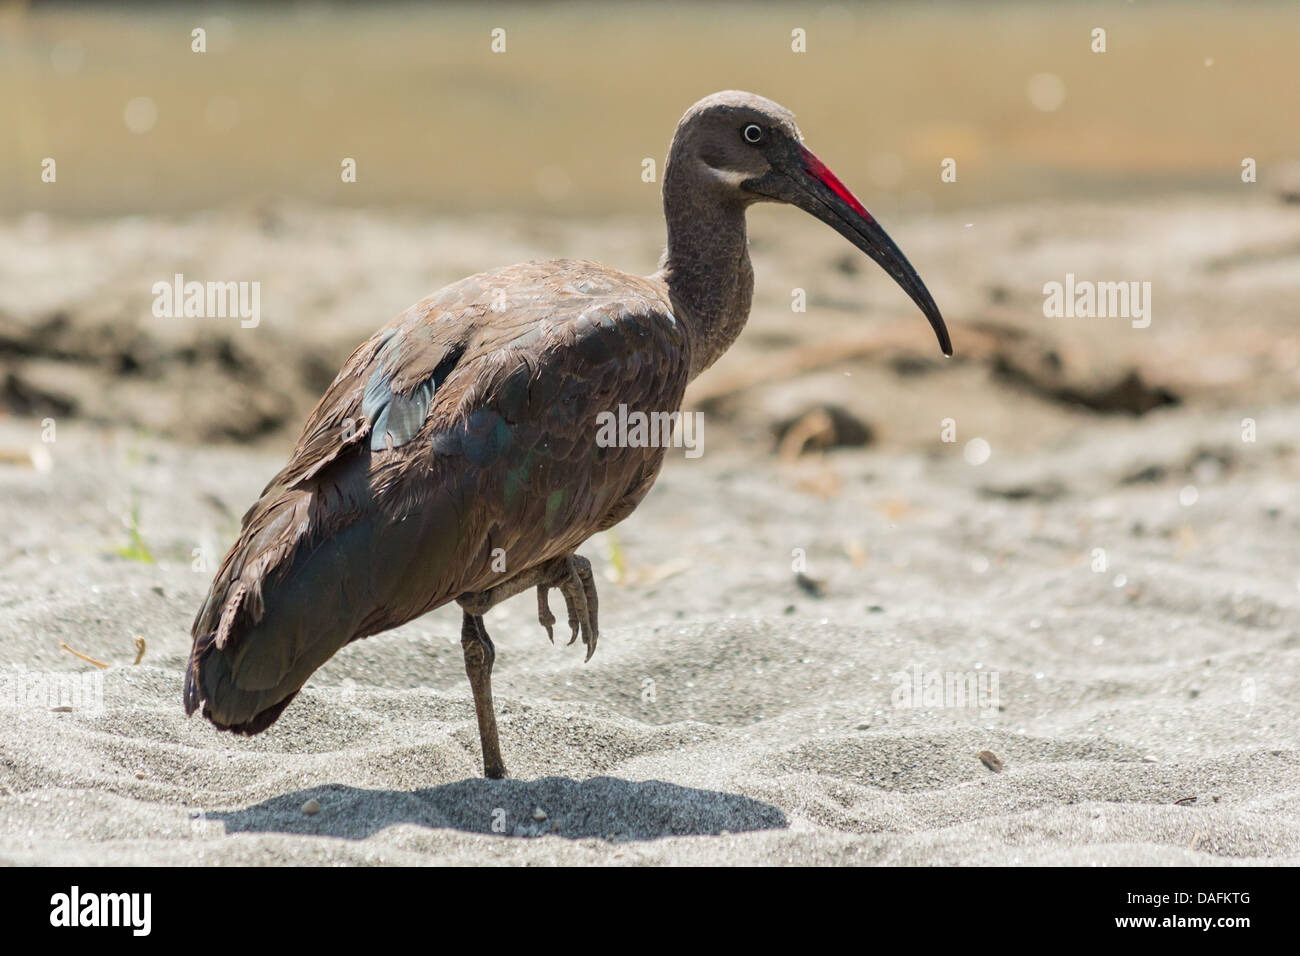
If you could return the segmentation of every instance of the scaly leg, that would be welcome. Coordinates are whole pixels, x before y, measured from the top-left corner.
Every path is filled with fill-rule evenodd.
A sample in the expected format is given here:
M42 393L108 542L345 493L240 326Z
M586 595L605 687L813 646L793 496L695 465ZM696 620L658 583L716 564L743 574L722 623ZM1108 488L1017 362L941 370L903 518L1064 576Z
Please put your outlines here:
M502 758L491 690L491 672L495 656L494 646L486 631L481 617L464 613L461 639L467 675L471 684L480 736L485 777L498 779L506 777L506 768Z

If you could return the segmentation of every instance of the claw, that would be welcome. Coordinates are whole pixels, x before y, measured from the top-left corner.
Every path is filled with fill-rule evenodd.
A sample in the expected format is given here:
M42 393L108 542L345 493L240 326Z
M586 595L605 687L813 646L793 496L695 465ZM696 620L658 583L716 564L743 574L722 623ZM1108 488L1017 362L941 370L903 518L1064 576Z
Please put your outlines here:
M598 637L597 612L598 602L590 562L579 555L573 554L564 559L559 559L551 565L542 583L537 585L538 619L554 644L553 625L557 622L549 606L549 591L553 588L558 589L564 598L571 635L568 644L573 645L580 635L587 651L584 661L589 660L594 652Z
M553 626L556 620L549 607L548 594L549 588L544 585L538 585L537 589L538 607L538 621L546 630L550 642L554 644Z
M576 553L573 557L574 572L580 585L586 612L584 620L584 642L588 648L584 662L589 661L594 653L599 636L598 625L598 599L590 562Z
M571 612L569 620L569 625L571 629L571 636L566 646L570 646L574 643L578 636L580 631L580 620Z
M570 554L540 565L514 581L479 592L466 592L455 598L467 616L479 618L499 602L532 586L536 586L539 624L546 630L549 641L554 642L554 626L556 619L549 606L549 591L555 587L564 596L571 635L568 644L575 644L580 634L587 649L586 661L591 659L598 638L597 617L597 598L590 562L578 554Z
M580 633L584 633L585 644L585 623L588 611L586 599L577 571L570 562L568 579L561 587L562 593L565 597L571 631L571 636L568 644L572 645L577 639Z

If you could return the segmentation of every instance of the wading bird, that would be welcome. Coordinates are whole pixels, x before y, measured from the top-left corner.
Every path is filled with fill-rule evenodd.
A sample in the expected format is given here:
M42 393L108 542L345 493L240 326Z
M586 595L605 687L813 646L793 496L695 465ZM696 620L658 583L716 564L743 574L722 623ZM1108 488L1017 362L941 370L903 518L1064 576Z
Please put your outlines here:
M952 351L940 311L910 263L856 197L804 146L791 112L758 95L728 90L702 99L684 114L672 139L662 185L668 242L658 272L642 278L585 260L534 261L471 276L414 305L354 352L308 419L290 459L248 512L195 620L183 695L187 714L199 709L217 728L251 736L272 725L315 670L348 642L388 630L453 600L463 609L461 644L476 711L486 777L505 776L489 682L495 654L482 617L494 604L535 587L539 621L552 638L551 588L565 599L572 643L580 634L589 660L598 640L597 596L590 564L575 551L586 539L626 518L649 491L662 465L664 447L607 447L596 441L599 415L622 406L645 415L678 411L688 383L715 362L740 334L750 311L753 283L746 236L746 207L762 201L792 204L825 222L884 268L926 315L946 356Z

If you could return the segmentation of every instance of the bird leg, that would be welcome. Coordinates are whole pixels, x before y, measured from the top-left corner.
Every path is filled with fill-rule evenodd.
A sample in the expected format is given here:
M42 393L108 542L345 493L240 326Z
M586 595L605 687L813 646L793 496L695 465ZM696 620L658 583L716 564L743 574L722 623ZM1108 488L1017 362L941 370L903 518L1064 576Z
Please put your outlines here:
M485 777L498 779L506 777L506 769L501 753L491 689L491 673L495 656L494 646L485 629L482 618L466 612L463 617L461 640L466 670L471 685L480 735Z
M493 606L533 586L537 588L539 621L553 640L554 617L550 610L547 595L552 586L564 595L571 633L570 645L581 635L587 648L586 661L594 652L598 638L597 619L598 601L590 561L576 553L560 557L527 571L496 587L480 592L466 592L456 599L463 611L462 644L466 670L472 689L482 749L485 776L496 779L506 777L506 768L501 754L490 681L495 655L494 646L486 631L482 615Z
M498 604L534 586L539 586L544 582L558 581L566 571L569 556L564 556L530 568L499 585L480 591L463 593L455 599L466 613L476 616L481 616Z
M550 588L557 588L564 597L571 634L570 645L581 635L588 652L584 660L589 660L594 653L599 634L597 623L598 600L591 566L588 559L574 553L556 558L523 572L500 585L480 592L467 592L456 599L466 614L481 616L497 604L533 586L537 587L538 619L553 643L553 626L557 621L549 608L548 595Z

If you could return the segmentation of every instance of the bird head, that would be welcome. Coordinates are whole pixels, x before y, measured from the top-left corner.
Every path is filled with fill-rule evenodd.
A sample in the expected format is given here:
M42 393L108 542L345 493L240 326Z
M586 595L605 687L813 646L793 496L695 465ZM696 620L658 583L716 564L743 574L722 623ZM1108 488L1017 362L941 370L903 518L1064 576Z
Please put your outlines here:
M764 97L742 91L725 91L711 95L692 106L679 123L674 144L675 161L693 164L696 181L711 182L722 194L745 204L764 200L794 205L829 225L878 264L898 283L926 316L945 355L952 355L950 338L940 311L913 266L863 204L804 143L791 112Z

